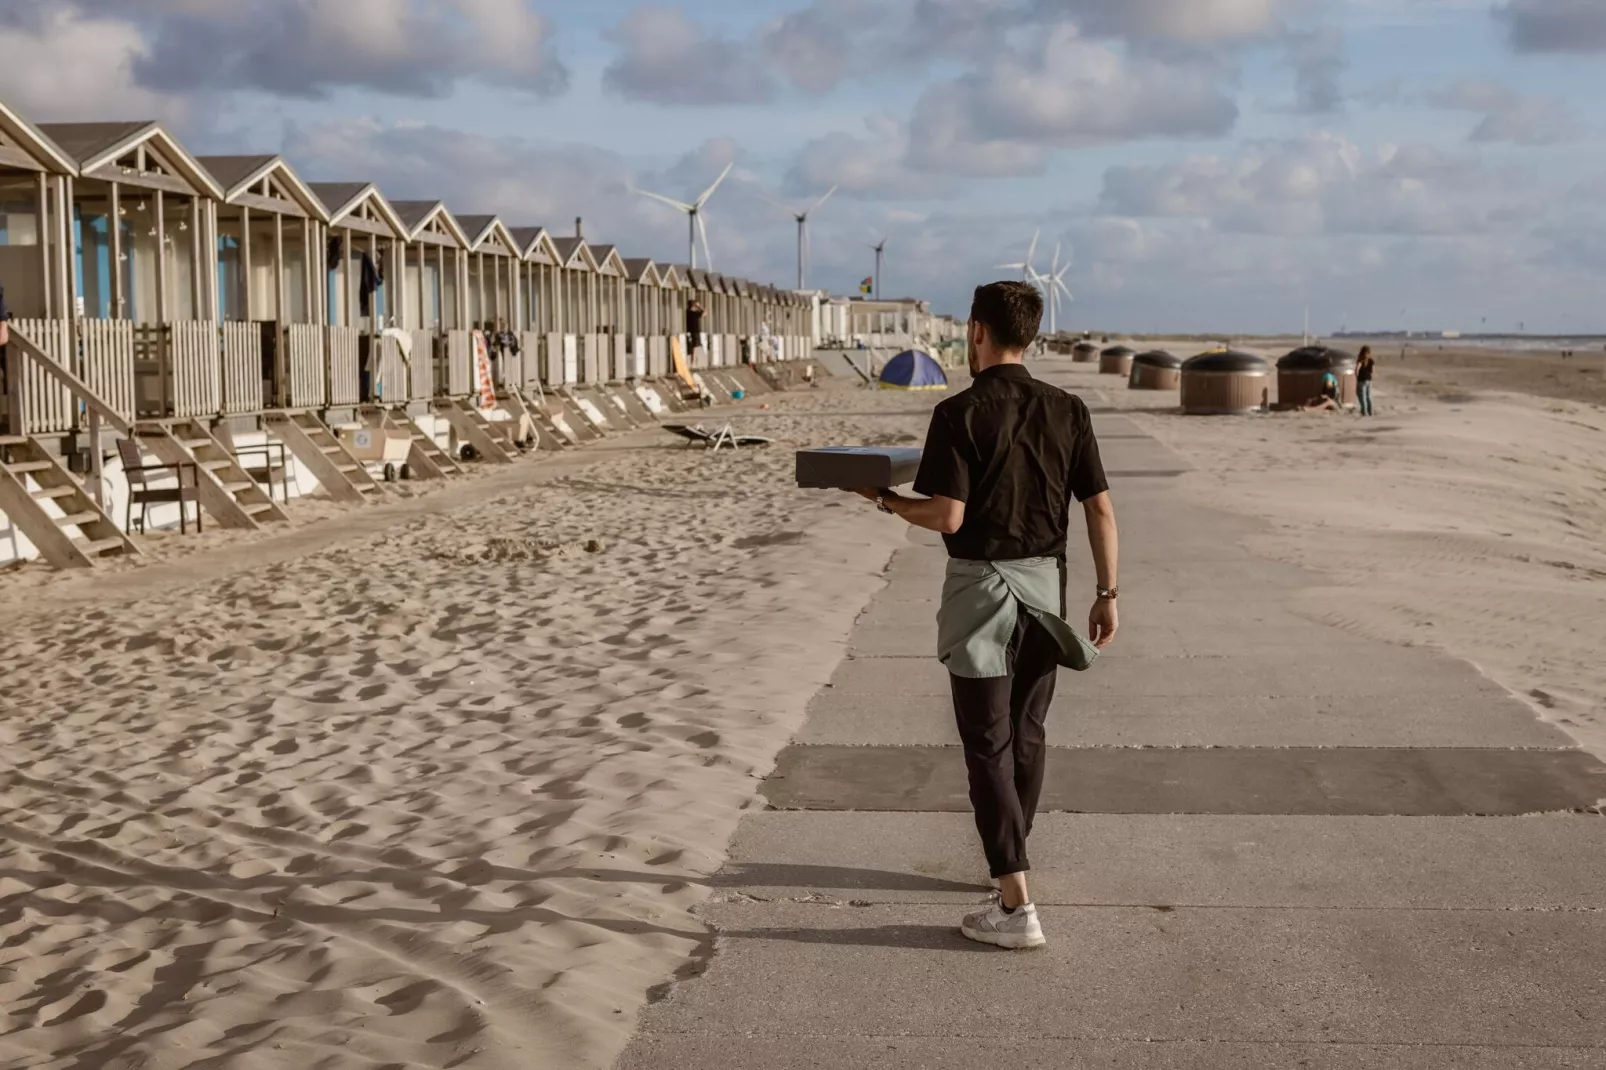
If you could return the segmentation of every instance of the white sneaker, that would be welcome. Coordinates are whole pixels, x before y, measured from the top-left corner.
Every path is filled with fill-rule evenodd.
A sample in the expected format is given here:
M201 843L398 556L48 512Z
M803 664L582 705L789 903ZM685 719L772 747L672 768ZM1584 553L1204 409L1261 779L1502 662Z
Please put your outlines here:
M1004 911L1000 902L995 901L984 909L965 915L961 927L962 934L972 940L1012 949L1040 947L1046 943L1034 904L1026 903L1009 914Z

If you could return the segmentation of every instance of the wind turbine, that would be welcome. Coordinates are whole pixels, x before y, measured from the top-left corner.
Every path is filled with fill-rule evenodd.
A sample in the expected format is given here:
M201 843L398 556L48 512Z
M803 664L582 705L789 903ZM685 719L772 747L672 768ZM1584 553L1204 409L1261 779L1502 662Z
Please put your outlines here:
M839 186L833 186L827 193L803 211L797 211L768 197L762 198L792 215L798 223L798 279L797 288L800 292L806 288L806 267L809 263L811 251L808 236L807 223L811 214L819 209L838 190Z
M1050 273L1045 275L1032 271L1032 281L1043 289L1049 305L1050 326L1049 334L1057 334L1057 316L1061 293L1068 300L1074 301L1074 297L1064 283L1064 275L1072 268L1069 259L1062 268L1060 264L1061 247L1056 245L1053 262Z
M733 168L734 162L727 165L715 182L694 201L688 204L654 193L637 189L633 185L629 187L632 192L664 203L688 215L689 231L689 266L697 268L697 242L700 235L708 268L712 269L712 258L702 217L702 210Z
M870 247L875 253L875 269L873 279L873 298L879 298L882 290L880 285L884 252L890 236L883 235L878 242Z
M1036 248L1041 234L1040 227L1034 234L1027 256L1023 262L998 265L999 269L1006 269L1021 270L1026 281L1037 282L1036 272L1033 266Z

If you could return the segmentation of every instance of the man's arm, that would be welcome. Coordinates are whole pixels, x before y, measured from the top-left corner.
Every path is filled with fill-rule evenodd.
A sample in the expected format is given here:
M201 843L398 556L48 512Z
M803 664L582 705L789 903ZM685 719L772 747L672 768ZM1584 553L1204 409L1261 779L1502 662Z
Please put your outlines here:
M1090 547L1100 590L1114 590L1118 584L1118 532L1115 511L1109 493L1103 492L1083 502ZM1099 649L1105 648L1113 641L1119 626L1115 598L1097 597L1089 616L1090 638Z
M964 521L966 503L940 495L930 498L905 498L890 491L876 490L858 490L859 495L873 501L881 497L888 509L911 525L943 534L953 534L959 531Z

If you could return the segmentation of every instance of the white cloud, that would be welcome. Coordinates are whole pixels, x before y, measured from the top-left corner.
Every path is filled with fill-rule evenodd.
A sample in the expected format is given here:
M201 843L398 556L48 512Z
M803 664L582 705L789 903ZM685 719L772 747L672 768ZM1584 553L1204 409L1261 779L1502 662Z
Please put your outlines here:
M1451 157L1429 148L1385 146L1370 154L1339 135L1324 132L1291 141L1251 143L1238 156L1198 155L1167 165L1112 167L1106 172L1100 206L1107 213L1137 217L1195 219L1220 232L1290 236L1330 234L1445 236L1487 231L1498 184L1474 158Z
M979 175L1025 174L1041 167L1046 150L1161 137L1222 136L1232 129L1239 111L1217 82L1217 73L1210 65L1127 56L1107 45L1084 39L1072 24L1060 23L1037 35L1026 52L997 52L977 71L929 87L917 103L911 130L913 160L932 171Z
M136 82L134 67L146 55L147 43L135 26L117 19L92 17L69 7L54 7L9 25L0 20L0 96L30 119L40 122L122 118L181 119L187 110L180 99L142 89Z
M772 99L777 88L756 50L738 41L713 34L692 21L680 7L651 4L636 8L606 34L620 49L620 53L604 72L604 83L612 90L632 100L667 105L736 105L758 103Z
M1549 145L1576 139L1581 131L1562 101L1550 97L1518 93L1502 83L1489 79L1463 79L1428 94L1427 102L1443 109L1478 113L1481 117L1469 136L1472 142L1495 143L1502 142L1528 146Z
M790 193L803 197L838 184L845 195L900 200L918 200L951 194L956 187L951 180L909 167L910 141L908 125L886 116L867 118L863 137L839 131L813 140L799 149L787 173L785 184Z
M1332 26L1306 31L1291 31L1285 35L1284 41L1296 79L1296 111L1305 114L1324 114L1340 110L1344 101L1340 80L1348 64L1346 55L1344 34Z
M1264 35L1277 28L1279 11L1290 6L1285 0L1113 0L1037 0L1036 9L1040 17L1072 19L1090 35L1118 36L1134 40L1160 41L1196 45L1236 41Z

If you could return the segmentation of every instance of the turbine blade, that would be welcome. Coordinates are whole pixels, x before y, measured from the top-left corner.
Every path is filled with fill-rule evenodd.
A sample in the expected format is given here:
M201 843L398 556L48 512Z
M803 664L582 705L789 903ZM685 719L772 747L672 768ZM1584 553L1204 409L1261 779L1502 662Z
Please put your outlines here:
M704 217L700 213L696 216L697 224L705 257L707 270L713 270L713 261L709 245Z
M672 199L661 195L643 190L633 189L636 194L670 205L680 211L688 213L693 210L693 206Z
M1041 232L1039 228L1034 234L1026 260L1026 264L1030 265L1034 258Z
M775 207L780 209L795 219L798 218L799 213L792 207L772 198L765 194L759 193L758 195L761 199Z
M700 208L707 203L707 202L723 182L734 167L734 160L725 169L716 180L695 202L696 207Z
M835 185L830 190L810 207L806 212L811 213L823 206L840 187Z

